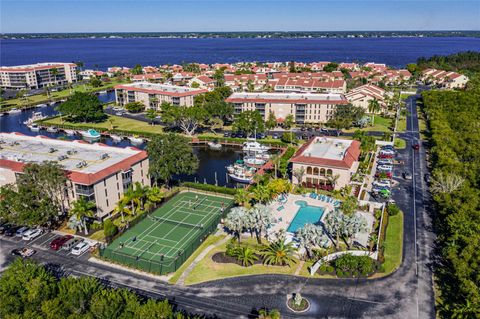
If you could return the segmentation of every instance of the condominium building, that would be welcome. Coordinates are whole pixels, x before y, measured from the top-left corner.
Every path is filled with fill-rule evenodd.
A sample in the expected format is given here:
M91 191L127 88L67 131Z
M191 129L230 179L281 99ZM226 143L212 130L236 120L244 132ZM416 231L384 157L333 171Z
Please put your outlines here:
M301 169L304 173L301 181L294 176L292 178L292 184L301 184L309 187L315 187L337 189L342 188L350 183L352 177L356 172L359 166L360 142L353 140L346 140L333 138L319 137L315 137L303 145L290 160L292 164L292 173Z
M337 94L324 94L308 93L304 94L296 93L249 93L244 92L240 93L234 93L225 101L233 104L235 113L238 114L244 111L253 110L258 110L266 121L272 112L280 123L283 120L289 115L293 115L295 122L299 124L310 123L324 123L333 117L338 105L347 105L348 102L343 95Z
M372 84L365 84L367 85L360 86L349 91L345 96L350 103L354 106L358 107L362 107L366 112L369 112L370 101L374 100L378 101L381 107L385 105L385 98L392 95L388 93L383 89Z
M138 182L144 185L150 185L150 179L148 174L149 164L147 152L132 147L122 148L108 146L100 143L91 144L84 141L69 141L53 139L43 136L28 136L18 133L0 133L0 186L8 184L15 184L18 176L23 172L25 166L29 163L41 163L45 161L55 161L62 165L67 175L68 181L65 195L67 208L75 200L84 197L88 200L96 203L96 217L102 218L111 213L118 201L132 184Z
M0 87L7 89L36 89L48 86L63 85L77 81L76 65L72 63L40 63L36 64L15 66L6 66L0 67Z
M136 83L120 85L115 86L116 104L123 106L128 103L135 102L140 102L149 108L159 108L162 103L165 102L180 106L193 106L194 102L194 96L207 92L205 89L195 89L187 87L144 82L140 82Z
M455 72L433 69L427 69L422 72L422 80L429 84L433 83L434 84L442 86L446 88L452 89L457 88L464 88L469 80L469 78L464 75Z

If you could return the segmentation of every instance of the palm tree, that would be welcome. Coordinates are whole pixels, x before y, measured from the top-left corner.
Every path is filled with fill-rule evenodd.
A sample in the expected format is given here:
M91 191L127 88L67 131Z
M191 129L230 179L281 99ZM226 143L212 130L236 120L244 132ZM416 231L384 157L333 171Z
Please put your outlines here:
M163 199L164 195L159 187L150 187L147 192L145 206L147 209L148 210Z
M278 240L272 243L265 247L261 253L264 259L263 262L268 265L279 265L283 266L287 265L290 266L294 263L296 263L295 259L293 258L294 248L291 242L285 244L285 238L279 238Z
M340 205L340 209L344 214L348 216L352 216L354 214L358 207L358 203L357 199L353 196L349 196L346 200L342 201Z
M341 223L343 236L347 239L346 243L349 249L350 249L353 238L357 233L366 231L367 222L365 218L364 217L360 215L356 215L348 216L344 215L344 221L345 222Z
M241 234L245 228L247 222L246 209L243 207L235 207L230 210L230 211L226 217L224 223L225 227L235 234L237 238L239 244L241 241Z
M296 231L296 236L300 243L300 246L304 247L307 254L310 259L313 256L312 251L313 247L322 245L325 239L325 235L323 229L319 226L311 224L306 224L301 228Z
M75 215L76 219L81 221L82 224L84 228L85 236L88 232L86 220L87 217L93 217L95 213L94 208L95 210L96 206L94 202L85 200L85 197L81 196L78 200L72 203L72 207L70 210L70 216Z
M335 246L336 250L339 250L340 238L342 232L344 220L344 214L337 210L330 212L326 217L324 221L324 224L325 228L329 234L329 236ZM332 236L336 236L336 240L334 241Z
M296 178L299 185L302 185L303 177L305 173L305 171L304 167L299 167L301 168L294 169L292 173L295 178Z
M372 127L375 123L374 122L374 114L380 110L380 106L378 100L376 99L374 99L369 101L368 109L371 114L372 112Z
M235 203L241 205L245 207L249 207L250 206L250 202L252 198L252 193L245 189L239 189L235 195L234 194L234 199Z
M124 194L124 197L125 201L130 203L130 208L134 216L136 213L136 205L140 205L140 201L137 193L131 185Z
M139 182L135 182L134 187L134 193L135 193L137 198L140 203L140 207L143 211L144 207L144 203L147 196L149 190L149 186L144 186Z
M274 220L271 210L266 205L258 204L250 211L246 214L251 216L252 222L252 227L255 232L258 243L261 244L261 237L264 232L266 235L266 230L270 227Z
M259 311L259 315L258 319L281 319L281 315L280 311L276 309L272 309L270 312L265 309L260 309Z
M281 157L277 154L270 156L270 160L274 166L274 178L276 178L278 177L277 173L277 169L280 162Z
M154 121L157 115L157 111L155 109L151 108L147 109L147 110L145 114L145 117L149 119L151 121L151 125L154 126L155 122Z
M254 262L258 260L258 256L256 255L254 250L248 247L241 247L237 249L236 254L236 258L241 262L244 267L246 267L250 266L254 264Z
M329 182L332 186L334 190L336 186L336 182L337 184L339 177L340 179L340 175L336 174L337 175L329 176L327 177Z
M127 202L126 202L123 197L117 204L117 205L114 210L114 212L115 214L120 213L122 218L122 223L126 222L125 221L124 216L126 214L128 215L132 213L132 212L127 206Z
M370 243L369 246L369 251L372 252L378 240L378 238L377 234L371 234L369 238Z
M271 194L270 190L267 186L259 184L257 184L255 188L253 190L253 195L256 201L261 202L259 203L264 203L268 202L271 198Z
M57 68L53 68L52 70L51 68L51 73L54 77L54 83L56 86L57 82L57 76L59 72Z

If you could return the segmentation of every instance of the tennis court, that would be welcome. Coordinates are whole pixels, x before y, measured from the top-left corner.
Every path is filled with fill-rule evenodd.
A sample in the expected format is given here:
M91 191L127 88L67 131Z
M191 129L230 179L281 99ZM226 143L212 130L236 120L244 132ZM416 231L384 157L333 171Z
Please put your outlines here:
M163 274L176 271L209 234L215 230L220 220L227 212L233 203L232 199L193 192L184 192L176 195L123 234L100 252L102 257L147 271Z

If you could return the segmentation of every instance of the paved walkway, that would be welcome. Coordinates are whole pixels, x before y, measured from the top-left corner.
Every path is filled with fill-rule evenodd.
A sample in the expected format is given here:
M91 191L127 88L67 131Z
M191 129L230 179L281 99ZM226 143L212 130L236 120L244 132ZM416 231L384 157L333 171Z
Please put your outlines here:
M302 269L305 262L304 260L301 260L299 263L295 272L294 275L299 275L301 270Z
M213 244L206 247L192 262L185 270L182 274L178 280L176 284L184 286L185 284L185 280L186 278L189 274L202 259L214 248L220 245L221 245L230 239L231 237L232 236L228 235L226 237L219 241Z

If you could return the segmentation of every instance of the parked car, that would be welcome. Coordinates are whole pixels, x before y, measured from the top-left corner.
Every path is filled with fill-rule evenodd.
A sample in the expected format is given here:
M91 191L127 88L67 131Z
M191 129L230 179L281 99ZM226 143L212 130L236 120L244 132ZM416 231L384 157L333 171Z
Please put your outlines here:
M420 146L419 141L417 140L413 142L412 146L414 150L419 150Z
M391 165L379 165L378 167L377 165L377 170L380 171L391 171L393 170L393 166Z
M391 189L388 187L373 187L372 190L373 193L379 193L384 190L386 190L390 192L391 192Z
M17 249L13 249L10 253L14 256L19 256L23 258L27 258L30 257L36 253L37 252L33 249L26 247L22 247L24 248Z
M118 116L122 116L125 114L123 112L119 111L120 112L115 112L115 115Z
M9 228L13 227L13 225L8 223L7 223L0 225L0 234L4 234L6 230L7 231Z
M405 180L412 180L412 178L413 178L411 173L404 171L403 174L402 174Z
M54 250L58 250L68 241L74 237L71 235L65 235L54 239L50 244L50 248Z
M394 150L386 149L385 150L381 150L380 153L380 154L384 154L393 155L395 154L395 151Z
M63 250L69 251L70 250L78 244L84 240L73 238L63 244L61 248Z
M279 135L277 133L273 133L272 136L273 139L279 139Z
M386 179L381 179L383 180L377 180L372 183L373 186L378 187L391 187L391 183L390 180Z
M12 226L5 230L4 233L5 236L11 237L15 235L17 230L21 228L23 226L18 226L12 225Z
M229 132L224 132L223 136L226 137L231 137L231 133Z
M383 145L382 147L381 145L381 150L394 150L394 146L390 145Z
M81 242L76 245L76 246L72 248L71 253L74 255L80 255L87 251L89 248L90 247L88 243L86 242Z
M390 154L380 153L378 156L379 159L390 159L394 158L394 154Z
M25 240L32 240L36 238L42 234L43 232L43 230L39 228L35 228L37 229L30 229L23 234L22 239Z
M381 159L377 161L378 165L393 165L393 160L391 159Z
M15 236L18 237L23 237L23 236L30 228L26 226L22 226L24 227L20 227L15 233Z
M428 184L430 181L430 175L431 174L427 173L425 174L424 175L424 181Z

